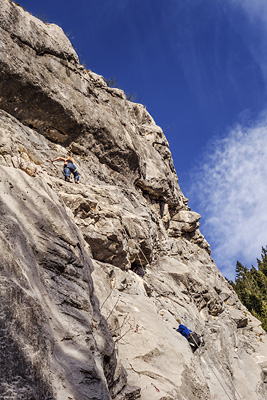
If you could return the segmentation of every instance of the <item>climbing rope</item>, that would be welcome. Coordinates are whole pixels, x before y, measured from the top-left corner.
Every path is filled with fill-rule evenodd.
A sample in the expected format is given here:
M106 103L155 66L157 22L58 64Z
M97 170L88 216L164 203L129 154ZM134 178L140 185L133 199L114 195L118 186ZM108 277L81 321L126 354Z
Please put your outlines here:
M214 375L217 379L219 383L223 389L225 393L229 400L233 400L231 398L225 389L225 388L221 382L219 378L215 372L213 368L210 364L207 359L204 355L203 353L201 356L200 354L200 358L203 357L208 365L209 367L212 371ZM199 347L196 341L195 340L194 336L191 336L193 340L194 341L196 346ZM237 394L240 399L241 400L242 400L238 393L236 389L234 387L234 391L235 390ZM218 364L220 364L219 362Z
M213 372L218 381L222 387L228 398L231 400L231 399L225 389L223 385L219 379L219 378L216 374L213 368L208 361L206 357L203 354L199 356L201 357L199 358L203 357L210 368ZM234 386L234 389L236 393L240 400L242 400L242 399L238 392L236 388ZM215 355L215 356L217 360L218 364L220 364L225 373L226 373L225 369L224 368ZM193 340L194 341L196 346L199 347L195 340L193 336L191 336Z
M221 366L226 375L227 375L227 372L220 361L219 360L217 356L215 355L217 354L214 354L218 364ZM234 386L233 384L234 391L236 392L237 396L240 400L244 400L242 398L239 394L237 390ZM208 361L206 359L203 354L202 354L208 364L209 365ZM214 371L213 371L215 376L216 376L218 380L219 382L219 380ZM211 369L213 368L210 365ZM193 339L195 342L194 338Z
M230 400L232 400L228 393L227 392L224 386L221 382L219 378L215 372L213 368L208 361L206 357L203 354L199 357L201 358L203 357L208 365L209 367L212 371L214 375L217 379L223 390L229 399Z
M149 265L150 264L148 260L140 246L138 242L134 242L134 245L137 246L137 247L144 257L144 260L145 258L147 264ZM139 253L138 252L137 256L140 264L145 274L145 269L141 260ZM122 228L125 234L128 239L128 240L132 240L131 239L124 226L122 226ZM127 242L128 247L128 251L130 252L129 250L129 246Z
M139 254L138 255L139 262L142 268L144 275L145 273L145 269L141 261Z
M215 356L217 360L218 364L220 364L222 368L227 375L227 372L223 366L222 363L220 363L220 362L216 355ZM237 395L240 400L243 400L239 394L236 388L234 386L234 389Z

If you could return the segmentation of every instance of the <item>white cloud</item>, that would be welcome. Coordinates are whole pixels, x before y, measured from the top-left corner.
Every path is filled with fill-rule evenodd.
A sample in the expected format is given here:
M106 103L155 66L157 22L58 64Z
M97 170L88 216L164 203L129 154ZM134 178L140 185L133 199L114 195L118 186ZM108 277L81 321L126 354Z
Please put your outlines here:
M212 256L224 275L233 280L235 267L237 259L248 266L256 265L256 258L260 257L261 247L267 245L267 123L263 119L256 126L247 128L238 126L234 129L223 139L217 139L211 144L202 164L193 177L194 181L190 196L194 198L194 203L199 200L200 210L202 217L201 231L211 244Z
M255 18L260 20L267 19L267 4L266 0L230 0L233 4L237 4L238 5L246 11L251 18L251 19L255 19Z
M243 32L244 37L247 45L251 53L254 57L261 69L265 82L267 88L267 56L266 52L267 32L267 0L227 0L231 5L239 7L245 14L247 18L250 23L247 27L247 29L250 34L248 36ZM236 29L239 29L238 25L236 25ZM254 39L255 40L251 40L253 35ZM234 19L232 23L235 23Z

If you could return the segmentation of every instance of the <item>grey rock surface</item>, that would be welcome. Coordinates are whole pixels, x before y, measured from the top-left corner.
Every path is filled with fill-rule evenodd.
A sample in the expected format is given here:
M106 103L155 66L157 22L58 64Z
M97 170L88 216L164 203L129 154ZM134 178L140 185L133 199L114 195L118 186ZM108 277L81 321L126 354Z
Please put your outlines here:
M0 188L1 192L1 297L1 352L2 366L0 376L0 387L1 398L23 399L34 398L39 399L66 398L81 399L86 398L109 399L108 376L103 372L109 358L108 367L115 373L117 363L114 352L114 345L105 322L97 307L97 301L94 297L91 275L91 262L83 247L83 239L61 205L59 200L45 181L40 177L33 178L20 170L9 167L1 166Z
M49 400L116 399L169 400L226 399L263 400L267 399L267 338L259 323L241 304L230 286L220 273L210 256L209 246L199 230L200 215L190 210L179 186L167 140L143 105L128 102L122 90L109 88L102 77L80 66L77 55L59 27L43 23L9 0L2 0L0 7L0 141L1 275L0 281L1 349L0 393L3 400ZM72 153L80 175L80 184L66 183L62 174L62 163L53 163L49 160ZM193 354L186 339L173 329L178 326L178 318L191 329L203 335L205 344Z

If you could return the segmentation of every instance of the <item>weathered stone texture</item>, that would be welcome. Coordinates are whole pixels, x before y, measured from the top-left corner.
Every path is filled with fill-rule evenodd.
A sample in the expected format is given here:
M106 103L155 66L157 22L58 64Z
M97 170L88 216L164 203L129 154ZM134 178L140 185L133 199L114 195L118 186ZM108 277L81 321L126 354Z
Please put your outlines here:
M1 371L1 384L3 399L10 393L11 398L18 399L33 398L44 399L65 398L73 395L75 399L83 399L86 393L94 392L94 398L103 399L110 399L103 371L105 358L110 360L109 367L115 372L116 363L113 344L104 321L97 310L97 303L94 297L91 276L91 262L83 248L83 240L54 193L40 177L34 179L18 169L2 166L0 182L1 189L1 298L1 322L3 331L1 352L1 359L8 363Z
M223 399L265 400L267 395L267 339L259 323L242 305L209 256L209 247L199 230L200 215L190 210L179 187L167 140L144 106L127 101L123 90L108 88L103 78L79 65L78 57L60 28L41 22L9 0L2 0L0 6L0 201L1 223L0 242L1 348L0 394L3 400L54 400L113 399L172 400ZM51 164L50 159L68 154L73 154L81 178L79 185L64 182L60 163ZM204 335L205 345L193 354L186 340L173 329L177 324L177 317L192 330Z

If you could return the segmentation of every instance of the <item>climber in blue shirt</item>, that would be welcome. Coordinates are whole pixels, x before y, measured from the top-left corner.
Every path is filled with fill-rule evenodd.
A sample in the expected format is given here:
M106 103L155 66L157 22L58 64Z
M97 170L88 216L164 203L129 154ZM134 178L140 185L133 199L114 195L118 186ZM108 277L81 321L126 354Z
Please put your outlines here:
M192 334L192 331L185 326L181 324L180 324L178 329L177 330L179 333L187 339L191 332Z
M174 329L187 339L190 345L193 352L194 353L201 344L202 343L201 339L198 334L192 331L185 326L186 325L179 324L179 325L178 329L174 328L172 329Z

